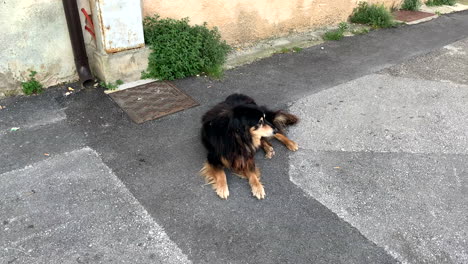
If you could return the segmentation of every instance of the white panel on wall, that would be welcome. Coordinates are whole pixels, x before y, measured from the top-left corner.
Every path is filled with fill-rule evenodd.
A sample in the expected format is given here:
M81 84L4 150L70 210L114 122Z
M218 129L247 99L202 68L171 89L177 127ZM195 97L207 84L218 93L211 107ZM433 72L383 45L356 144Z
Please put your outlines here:
M144 40L142 22L141 5L140 0L96 0L96 6L101 23L100 24L100 29L102 36L103 48L108 53L112 53L134 48L143 47L144 45Z

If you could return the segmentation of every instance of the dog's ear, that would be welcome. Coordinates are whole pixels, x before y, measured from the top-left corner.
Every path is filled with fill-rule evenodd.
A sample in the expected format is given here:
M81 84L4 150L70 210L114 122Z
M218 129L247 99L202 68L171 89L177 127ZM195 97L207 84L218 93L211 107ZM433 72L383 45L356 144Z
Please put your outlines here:
M234 116L229 120L229 125L228 127L229 131L234 132L238 132L240 131L242 127L241 124L241 120Z

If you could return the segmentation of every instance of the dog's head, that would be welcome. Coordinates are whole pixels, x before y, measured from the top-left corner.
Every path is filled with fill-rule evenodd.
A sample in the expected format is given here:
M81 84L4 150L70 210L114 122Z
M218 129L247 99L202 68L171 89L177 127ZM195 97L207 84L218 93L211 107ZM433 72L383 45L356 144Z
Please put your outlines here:
M233 115L231 121L231 128L238 132L242 131L244 132L248 132L251 136L253 138L269 137L274 135L277 131L271 123L266 120L266 116L264 112L261 108L256 105L248 104L238 106L233 109Z

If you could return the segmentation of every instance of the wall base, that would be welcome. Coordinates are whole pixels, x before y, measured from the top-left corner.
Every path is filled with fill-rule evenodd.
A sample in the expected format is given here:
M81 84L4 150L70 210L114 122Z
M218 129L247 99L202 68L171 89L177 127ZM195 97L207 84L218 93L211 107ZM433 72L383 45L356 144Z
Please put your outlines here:
M148 63L148 57L151 51L149 48L144 47L142 48L135 49L109 54L103 54L95 51L89 58L90 66L95 76L102 81L109 82L114 82L119 79L125 82L130 82L140 80L142 71L146 70Z

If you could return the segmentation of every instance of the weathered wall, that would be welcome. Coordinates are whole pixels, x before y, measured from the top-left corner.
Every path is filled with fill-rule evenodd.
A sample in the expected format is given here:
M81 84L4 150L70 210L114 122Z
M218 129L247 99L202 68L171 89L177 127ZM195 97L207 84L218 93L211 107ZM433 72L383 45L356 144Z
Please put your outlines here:
M2 0L0 4L0 22L2 29L0 36L0 96L20 90L20 82L28 79L29 70L34 70L38 72L36 77L45 87L78 79L75 68L73 55L69 38L68 30L61 0ZM87 0L79 0L80 5L87 5Z
M144 16L158 14L162 17L180 18L189 17L193 24L201 24L206 21L209 26L217 26L225 39L231 44L238 45L273 36L283 35L293 31L299 31L321 26L333 24L346 20L359 0L254 0L142 0ZM389 7L396 3L400 3L401 0L370 0L371 3L383 3Z
M34 70L38 72L36 78L46 87L60 83L73 81L78 79L75 69L73 55L61 0L1 0L0 5L0 22L2 29L0 36L0 97L14 90L20 90L20 82L28 80L29 71ZM200 24L206 21L211 26L217 26L226 40L232 44L242 44L265 38L283 35L292 31L299 31L346 20L357 3L357 0L254 0L142 0L144 15L151 15L157 13L165 17L179 18L190 17L192 23ZM87 32L84 32L85 41L89 50L88 57L92 58L92 47L96 45ZM402 0L371 0L376 3L383 2L388 6ZM89 11L89 0L78 0L79 8L84 7Z

